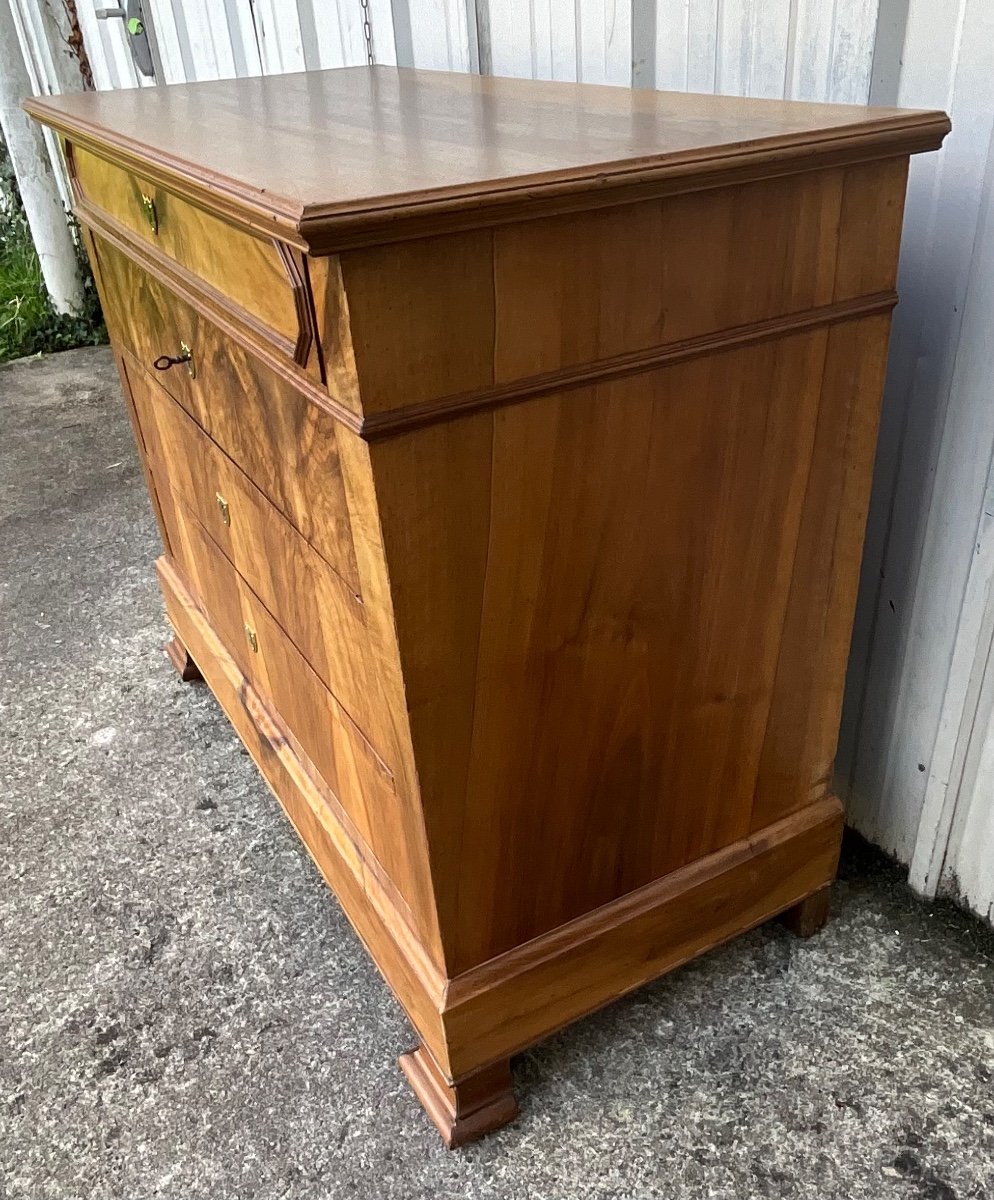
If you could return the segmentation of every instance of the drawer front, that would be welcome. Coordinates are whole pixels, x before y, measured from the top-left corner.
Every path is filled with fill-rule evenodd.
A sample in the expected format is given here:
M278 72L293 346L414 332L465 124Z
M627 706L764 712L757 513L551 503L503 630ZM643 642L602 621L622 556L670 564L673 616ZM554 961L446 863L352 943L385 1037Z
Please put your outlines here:
M289 638L192 513L163 485L157 483L175 563L211 624L247 680L286 727L294 743L333 794L367 846L410 904L414 874L406 840L395 835L406 819L392 773L337 699L330 693Z
M124 227L127 232L181 268L239 310L242 317L271 335L289 356L295 358L302 334L299 295L303 283L292 279L287 261L275 242L253 236L192 205L159 186L151 184L80 147L72 147L71 158L77 190L85 205Z
M133 366L125 366L152 472L195 517L284 630L325 686L333 692L362 730L380 747L387 743L377 738L382 712L364 606L341 579L252 483L170 396Z
M154 373L154 378L197 422L357 594L361 593L338 445L342 433L335 420L118 251L101 241L96 242L105 309L115 338L142 368L149 369L161 353L176 354L182 344L190 348L194 374L181 363Z

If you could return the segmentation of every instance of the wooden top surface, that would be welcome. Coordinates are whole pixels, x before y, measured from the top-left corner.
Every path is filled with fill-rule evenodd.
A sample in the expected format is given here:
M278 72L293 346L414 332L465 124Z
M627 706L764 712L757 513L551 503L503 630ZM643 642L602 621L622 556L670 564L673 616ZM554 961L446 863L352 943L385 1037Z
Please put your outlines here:
M32 99L24 105L31 114L74 139L193 198L255 225L277 229L302 245L331 247L336 233L354 236L361 226L429 216L437 227L466 225L473 210L480 225L494 209L521 202L555 202L560 210L613 202L604 192L675 181L789 169L791 159L835 161L937 148L950 125L943 113L670 93L382 67L357 67L327 71ZM595 194L589 202L577 201L581 193Z

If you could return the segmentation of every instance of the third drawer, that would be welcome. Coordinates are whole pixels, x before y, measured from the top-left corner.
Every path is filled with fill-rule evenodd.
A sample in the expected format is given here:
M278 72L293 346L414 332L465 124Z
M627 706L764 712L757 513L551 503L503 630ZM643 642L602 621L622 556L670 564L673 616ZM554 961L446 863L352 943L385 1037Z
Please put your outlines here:
M382 724L383 702L377 689L376 655L372 647L363 603L242 471L162 388L132 364L126 364L128 380L153 478L188 508L293 642L312 669L374 744Z

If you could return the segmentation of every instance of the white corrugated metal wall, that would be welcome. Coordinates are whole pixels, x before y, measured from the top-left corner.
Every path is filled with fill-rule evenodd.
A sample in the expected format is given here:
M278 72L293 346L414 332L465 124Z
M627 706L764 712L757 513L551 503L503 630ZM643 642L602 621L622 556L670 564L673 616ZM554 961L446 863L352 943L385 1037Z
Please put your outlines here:
M911 884L928 895L946 889L986 918L994 912L994 801L991 646L994 623L994 338L994 90L994 0L881 0L881 16L896 20L902 31L883 55L879 36L872 101L947 109L954 126L942 152L914 160L907 203L897 310L840 754L849 818L872 839L911 867Z
M392 0L368 0L375 61L450 70L482 70L496 74L697 91L863 103L869 94L878 0L582 0ZM366 61L361 0L144 0L156 34L166 83L359 64ZM106 0L75 0L98 89L142 84L131 63L122 20L97 20Z
M839 789L858 828L911 866L912 883L927 894L946 886L987 917L994 906L994 592L993 357L988 332L994 316L994 97L994 0L704 0L367 0L373 53L377 63L726 94L947 108L955 126L943 154L915 160L910 183L898 308L840 753ZM365 63L361 0L143 0L154 28L165 83ZM75 0L97 88L145 85L132 66L122 21L95 15L106 0ZM40 26L61 21L61 0L12 0L30 39L44 41ZM65 87L45 64L43 47L33 52L40 91Z

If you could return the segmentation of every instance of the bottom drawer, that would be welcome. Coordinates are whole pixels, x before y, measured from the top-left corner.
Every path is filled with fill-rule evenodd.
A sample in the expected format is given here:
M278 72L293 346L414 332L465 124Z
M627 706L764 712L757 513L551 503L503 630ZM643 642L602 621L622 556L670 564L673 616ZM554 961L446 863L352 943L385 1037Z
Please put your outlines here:
M317 773L336 797L361 838L410 904L403 882L411 877L405 843L395 832L403 827L401 805L390 770L206 531L160 481L155 482L176 565L216 633L244 675L272 708Z

